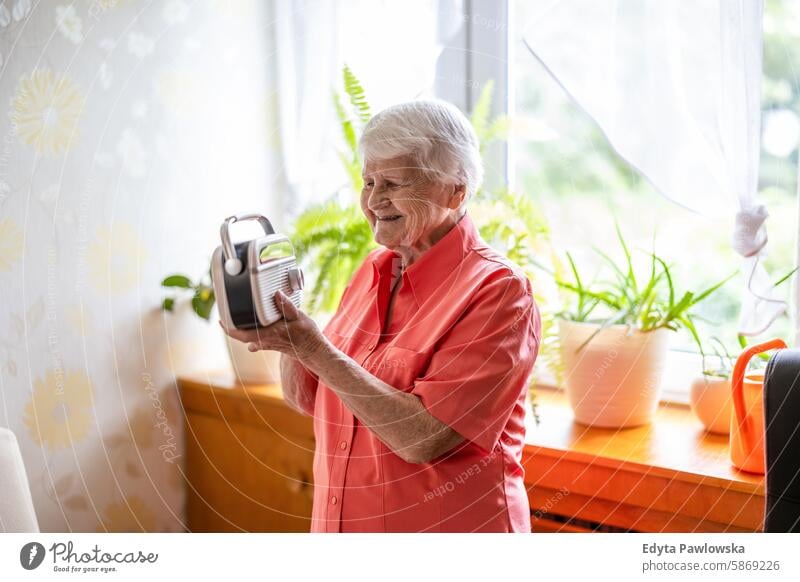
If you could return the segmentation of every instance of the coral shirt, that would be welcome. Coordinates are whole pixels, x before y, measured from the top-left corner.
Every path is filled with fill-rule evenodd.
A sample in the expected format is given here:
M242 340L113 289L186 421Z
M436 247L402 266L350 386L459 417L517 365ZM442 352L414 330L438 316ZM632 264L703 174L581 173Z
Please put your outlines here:
M470 218L465 215L453 229L404 271L394 302L390 328L382 330L391 291L393 262L396 266L398 255L384 247L372 252L358 270L345 291L338 310L323 332L331 342L370 372L396 389L417 395L429 412L467 440L428 463L414 464L402 460L368 428L361 424L330 388L320 381L317 389L314 415L315 445L312 532L530 532L530 514L520 461L523 447L526 385L538 351L541 323L529 282L519 269L482 242Z

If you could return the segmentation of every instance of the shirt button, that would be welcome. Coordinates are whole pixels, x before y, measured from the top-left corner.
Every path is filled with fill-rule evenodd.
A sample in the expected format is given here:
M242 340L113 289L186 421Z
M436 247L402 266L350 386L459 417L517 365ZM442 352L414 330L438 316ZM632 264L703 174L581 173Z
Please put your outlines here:
M347 447L347 443L346 441L342 441L340 444L340 448L343 450L345 450Z
M333 496L330 501L332 505L335 505L337 502L337 497L335 496Z

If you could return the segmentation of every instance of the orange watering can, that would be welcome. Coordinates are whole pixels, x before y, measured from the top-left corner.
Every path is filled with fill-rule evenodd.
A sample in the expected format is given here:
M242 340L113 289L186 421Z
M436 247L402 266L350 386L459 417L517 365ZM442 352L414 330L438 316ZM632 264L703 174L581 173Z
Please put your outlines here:
M764 451L765 429L763 401L763 388L764 378L763 373L744 374L748 364L754 355L774 349L784 349L788 346L780 339L773 339L767 342L749 347L739 356L733 369L732 382L732 393L734 408L731 418L730 443L730 453L732 465L744 471L760 474L765 474L765 456Z

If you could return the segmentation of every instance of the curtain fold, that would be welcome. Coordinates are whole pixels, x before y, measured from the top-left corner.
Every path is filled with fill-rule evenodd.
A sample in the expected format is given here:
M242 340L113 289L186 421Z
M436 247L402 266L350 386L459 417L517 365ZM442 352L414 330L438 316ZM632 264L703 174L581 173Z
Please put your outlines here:
M531 52L579 106L594 119L614 149L662 194L683 207L732 224L732 248L742 256L743 289L739 331L747 336L762 333L788 306L778 297L763 264L767 238L765 223L768 213L757 197L761 121L762 5L759 0L709 0L664 2L657 0L556 0L542 4L526 24L524 40Z
M320 171L324 166L319 163L331 134L327 132L333 118L332 93L338 79L339 67L337 51L337 36L336 3L323 0L273 0L274 18L271 24L274 31L274 86L276 94L280 148L288 191L285 197L285 208L291 215L315 198L315 189L320 180Z

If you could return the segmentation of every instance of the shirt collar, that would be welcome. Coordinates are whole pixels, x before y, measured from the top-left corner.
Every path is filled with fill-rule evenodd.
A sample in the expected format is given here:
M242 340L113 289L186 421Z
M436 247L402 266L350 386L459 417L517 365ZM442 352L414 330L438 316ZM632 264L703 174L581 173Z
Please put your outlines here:
M480 239L478 232L468 213L464 215L443 238L426 251L403 272L404 285L407 281L419 305L442 283L447 274L453 271L470 251L477 246ZM373 273L372 288L376 285L382 273L391 273L391 260L398 255L389 249L385 249L372 257Z

